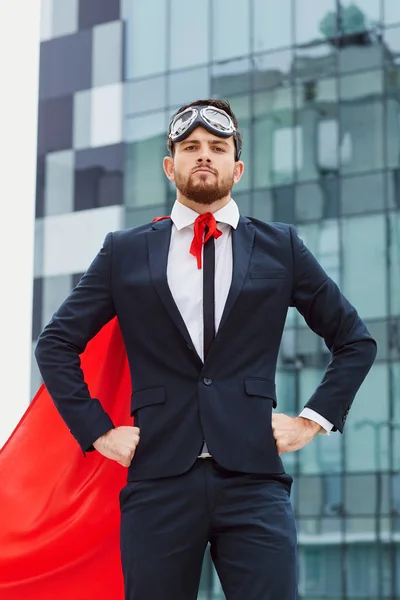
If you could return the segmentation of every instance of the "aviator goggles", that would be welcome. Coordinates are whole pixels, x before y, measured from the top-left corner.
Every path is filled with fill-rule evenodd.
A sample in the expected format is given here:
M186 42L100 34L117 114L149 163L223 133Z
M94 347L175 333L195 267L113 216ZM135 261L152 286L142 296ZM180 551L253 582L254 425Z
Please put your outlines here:
M169 138L173 143L185 140L197 126L201 126L210 132L222 138L226 138L234 136L236 155L235 160L239 161L241 153L237 136L237 131L231 118L226 112L218 108L211 106L195 106L186 109L175 116L170 123L169 132Z

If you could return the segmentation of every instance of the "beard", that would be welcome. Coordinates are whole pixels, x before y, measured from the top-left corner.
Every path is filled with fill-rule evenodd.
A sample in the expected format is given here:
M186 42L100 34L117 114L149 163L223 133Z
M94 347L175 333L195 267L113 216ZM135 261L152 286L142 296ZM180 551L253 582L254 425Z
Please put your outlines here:
M218 174L214 169L215 175L210 177L210 175L202 176L201 173L198 181L194 181L194 174L192 173L186 178L179 173L175 171L175 184L180 193L188 199L194 202L204 205L210 205L219 200L229 195L234 185L234 177L233 173L225 178L219 179Z

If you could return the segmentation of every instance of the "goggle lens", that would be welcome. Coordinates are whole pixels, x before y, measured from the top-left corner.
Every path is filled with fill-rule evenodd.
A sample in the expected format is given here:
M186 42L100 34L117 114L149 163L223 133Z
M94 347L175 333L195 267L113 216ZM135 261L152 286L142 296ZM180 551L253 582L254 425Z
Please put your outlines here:
M214 128L224 132L228 131L232 131L232 124L228 116L221 112L215 110L211 108L206 109L202 110L203 119L207 121Z

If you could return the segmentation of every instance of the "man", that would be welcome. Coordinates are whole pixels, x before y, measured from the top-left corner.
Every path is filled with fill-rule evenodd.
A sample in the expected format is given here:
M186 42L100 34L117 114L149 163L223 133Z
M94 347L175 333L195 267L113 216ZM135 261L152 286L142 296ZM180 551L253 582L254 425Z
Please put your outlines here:
M285 473L280 454L306 446L317 434L332 430L342 431L350 406L376 355L376 345L354 309L297 236L293 226L267 223L241 216L230 192L243 174L244 164L240 161L241 141L236 118L227 102L206 99L181 108L171 120L168 141L171 156L164 158L164 173L177 187L177 199L170 217L136 228L107 234L101 250L82 279L41 334L35 353L43 379L60 413L84 452L92 449L128 468L127 484L121 492L121 551L126 600L195 600L197 594L203 557L208 542L227 600L293 600L297 597L296 574L296 531L290 500L291 477ZM333 356L321 383L298 418L276 413L275 368L288 306L295 306L315 332L323 337ZM129 361L132 383L131 411L135 427L114 425L98 400L90 397L78 359L90 339L117 315Z

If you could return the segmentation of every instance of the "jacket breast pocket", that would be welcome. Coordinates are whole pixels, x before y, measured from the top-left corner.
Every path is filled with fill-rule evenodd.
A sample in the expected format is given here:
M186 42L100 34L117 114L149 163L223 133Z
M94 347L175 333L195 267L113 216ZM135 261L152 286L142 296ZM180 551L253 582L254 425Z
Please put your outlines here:
M273 406L275 409L277 405L276 398L276 394L275 383L269 380L261 378L247 378L245 381L245 385L246 393L251 396L256 396L273 400Z
M165 403L166 395L165 386L158 386L156 387L148 388L136 391L132 394L131 399L131 417L135 411L139 411L143 408L161 404Z
M285 279L289 276L285 269L271 269L269 270L258 270L249 272L250 279Z

